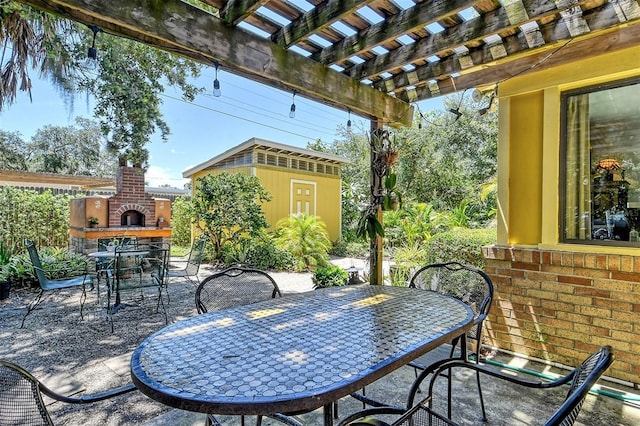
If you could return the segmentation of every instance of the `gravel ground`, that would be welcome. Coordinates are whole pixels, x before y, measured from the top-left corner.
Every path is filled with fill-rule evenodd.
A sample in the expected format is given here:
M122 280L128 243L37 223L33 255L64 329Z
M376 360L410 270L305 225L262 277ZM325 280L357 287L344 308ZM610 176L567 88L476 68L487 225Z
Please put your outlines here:
M77 288L60 290L47 294L43 304L27 318L24 329L19 327L26 306L36 295L35 291L13 288L9 299L0 301L0 358L17 363L31 372L49 387L63 394L95 393L130 382L129 363L131 353L150 334L165 326L163 311L156 312L157 292L153 289L146 289L143 299L140 293L125 293L122 301L131 305L115 313L113 334L106 316L104 290L99 304L96 291L89 292L85 307L84 319L80 318L79 304L81 291ZM55 424L71 426L113 425L175 426L203 424L203 415L175 410L154 401L139 392L134 392L119 397L89 405L81 406L49 401L49 410ZM525 390L508 388L483 382L484 393L491 411L489 425L523 425L540 424L554 406L563 399L564 391L556 392L555 399L549 399L547 394L536 396ZM577 425L640 425L640 410L637 404L626 404L612 398L589 396ZM169 285L170 302L166 308L169 322L196 315L194 299L195 285L186 280L174 280ZM394 396L394 403L401 404L414 374L411 368L402 368L366 389L370 395ZM313 287L310 273L271 273L284 294L311 291ZM321 426L321 410L298 417L306 425ZM360 409L360 405L350 397L340 401L340 413L348 413ZM333 263L345 268L353 265L365 269L366 265L360 260L334 259ZM466 398L465 406L472 407L478 396L474 386L468 386L471 393L457 396ZM225 425L239 425L238 417L222 417L218 419ZM215 270L205 265L200 273L203 278ZM470 411L464 415L477 420L477 411ZM542 370L546 367L528 364L527 368ZM281 424L265 419L263 425ZM484 424L479 420L464 424ZM511 359L502 359L505 364ZM514 402L519 406L513 409Z

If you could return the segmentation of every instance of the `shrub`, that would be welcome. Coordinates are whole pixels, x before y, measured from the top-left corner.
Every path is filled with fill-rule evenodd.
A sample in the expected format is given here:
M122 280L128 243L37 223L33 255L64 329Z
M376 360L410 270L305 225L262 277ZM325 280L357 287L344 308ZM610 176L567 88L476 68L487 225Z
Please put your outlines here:
M426 243L427 251L427 263L433 263L455 261L484 269L484 260L481 249L484 246L495 244L497 239L497 232L495 228L477 229L473 229L457 228L457 229L441 233L435 235Z
M278 247L290 253L296 260L295 267L297 271L308 270L314 270L316 267L325 266L329 263L328 251L331 247L331 243L327 232L325 223L321 221L318 217L300 213L279 220L276 226L278 235L275 240Z
M322 288L340 286L344 286L348 284L348 273L340 267L336 265L320 266L316 269L312 278L315 289Z
M43 269L48 278L55 279L68 278L81 275L85 272L86 262L86 257L81 254L57 248L44 247L37 250L39 255ZM38 280L34 273L32 264L29 255L26 253L12 256L10 264L12 274L11 279L14 285L18 284L38 287ZM65 270L64 275L54 275L51 271L58 271L61 263L65 263L69 270Z
M390 269L390 277L392 285L397 286L406 286L414 271L427 263L427 251L425 246L421 244L415 243L410 245L405 245L394 250L393 253L394 264Z
M190 196L181 196L176 198L171 207L172 209L171 216L172 238L172 245L175 245L185 247L189 247L191 242L191 217L189 213Z
M349 257L364 258L369 255L369 242L360 240L354 241L347 241L340 238L333 246L329 251L329 254L340 257Z
M220 260L227 266L236 265L241 265L263 270L292 270L296 261L291 254L276 247L268 236L263 236L255 239L246 239L236 244L227 243L223 247Z

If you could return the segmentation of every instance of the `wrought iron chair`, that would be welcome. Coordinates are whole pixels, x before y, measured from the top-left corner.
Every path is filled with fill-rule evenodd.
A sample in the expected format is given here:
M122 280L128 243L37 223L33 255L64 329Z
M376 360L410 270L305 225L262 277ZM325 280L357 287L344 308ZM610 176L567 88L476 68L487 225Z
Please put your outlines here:
M43 395L58 401L75 404L86 404L104 400L137 390L132 383L100 393L86 395L79 397L71 397L57 393L47 387L26 370L11 362L0 360L0 425L41 426L50 426L54 425L41 395Z
M281 297L282 295L274 279L267 273L258 269L238 267L230 267L207 277L198 287L195 294L195 303L199 314L211 311L259 302L270 298Z
M489 311L494 295L494 289L493 284L489 276L481 270L474 267L457 262L448 262L430 264L422 267L412 274L408 287L434 291L454 297L462 301L469 306L474 313L474 325L466 334L455 339L452 343L448 359L454 357L456 350L460 345L458 358L469 361L469 354L466 348L470 340L473 346L472 353L474 362L478 363L480 359L483 323ZM352 395L367 405L382 405L379 401L367 397L364 389L362 393L356 393ZM477 385L484 421L486 416L480 381L480 374L477 373ZM419 370L423 370L428 367L414 360L408 364L416 369L416 378Z
M149 244L138 244L134 246L125 245L116 247L114 253L115 259L113 268L108 271L107 294L107 311L112 333L114 329L113 314L126 305L121 302L121 291L140 291L140 300L144 300L144 288L157 288L158 293L156 313L162 305L165 323L169 323L163 296L167 287L166 282L167 268L170 249L168 244L160 243L151 243Z
M222 309L259 302L265 300L282 296L276 282L268 273L258 269L239 267L230 267L209 276L201 282L196 291L195 296L196 307L199 314ZM298 426L302 425L296 420L283 414L277 413L267 416L282 423L292 426ZM215 425L219 424L213 415L208 415L207 425ZM262 417L258 415L257 425L261 424ZM244 415L240 421L244 425Z
M174 260L170 261L167 276L168 279L177 278L186 278L194 284L199 286L200 282L198 275L199 269L201 264L205 248L208 241L208 236L203 233L194 244L187 257L183 260Z
M474 325L465 335L453 340L449 356L453 357L457 346L460 345L460 359L469 360L469 353L463 349L471 341L473 360L477 364L480 359L480 351L482 347L482 336L483 324L489 312L494 294L494 287L491 279L486 273L477 268L457 262L447 262L427 265L417 270L410 280L409 287L427 289L458 298L470 307L474 313ZM480 381L480 375L477 373L477 384L483 420L486 420L486 414ZM416 361L409 364L418 370L424 370L425 366Z
M565 376L555 380L545 382L525 379L482 365L473 364L459 359L447 361L441 364L434 370L429 369L422 372L411 388L406 409L395 407L378 407L366 409L351 415L340 422L339 426L362 426L366 425L389 426L386 422L371 416L379 416L391 414L397 414L401 416L391 424L395 426L437 426L446 425L455 426L459 424L451 420L451 414L444 416L431 409L434 398L434 385L438 378L444 375L451 376L451 370L455 368L474 370L479 373L529 388L544 389L554 388L566 384L570 386L564 401L544 424L548 426L572 426L578 416L586 396L592 387L611 364L614 358L610 346L604 346L585 360L581 365ZM429 396L414 406L413 401L423 380L430 376ZM450 387L447 392L452 393ZM451 408L449 403L449 413Z
M59 289L75 287L82 287L82 293L80 303L80 310L81 318L83 318L83 309L86 298L86 285L93 285L93 279L89 274L87 261L81 264L75 261L58 264L55 268L43 269L42 263L40 257L33 241L25 238L25 245L29 254L35 275L39 281L40 290L34 300L28 305L27 310L22 319L21 328L23 327L27 316L43 301L43 296L44 292ZM64 277L71 273L80 273L80 275L70 278L48 278L52 276Z

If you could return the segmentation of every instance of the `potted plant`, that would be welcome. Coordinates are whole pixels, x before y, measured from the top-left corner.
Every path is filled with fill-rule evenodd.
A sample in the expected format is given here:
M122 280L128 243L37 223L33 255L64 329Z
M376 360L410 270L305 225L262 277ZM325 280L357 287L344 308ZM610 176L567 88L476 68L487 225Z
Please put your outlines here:
M88 218L88 223L90 228L94 228L98 226L99 220L97 217L92 216Z
M8 299L11 285L10 278L13 275L14 269L10 263L13 253L11 249L4 244L4 242L0 241L0 300Z
M384 180L384 190L383 205L383 209L388 211L393 210L397 210L402 202L402 197L396 186L397 179L397 175L394 173L389 173Z

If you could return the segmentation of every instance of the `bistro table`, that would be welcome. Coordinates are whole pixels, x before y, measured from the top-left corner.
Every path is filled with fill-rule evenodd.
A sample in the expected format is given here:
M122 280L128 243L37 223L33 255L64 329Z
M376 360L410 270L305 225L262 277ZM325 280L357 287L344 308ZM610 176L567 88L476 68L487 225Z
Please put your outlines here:
M114 249L89 253L88 256L97 260L99 259L105 261L107 266L97 272L98 280L98 299L99 297L99 281L100 273L104 272L107 278L107 285L109 285L109 275L111 274L115 275L115 282L116 298L114 306L115 311L121 304L119 278L119 274L115 271L117 265L116 258L119 257L134 257L139 258L150 254L149 250L144 249L126 248L128 249L116 250L114 246Z
M131 360L131 373L133 381L140 391L152 398L172 407L204 413L227 415L267 415L277 413L302 413L324 407L324 425L333 425L332 403L358 390L457 336L463 335L472 325L473 313L464 303L452 297L425 290L364 284L325 288L266 301L207 313L182 320L168 326L146 338L135 351Z

